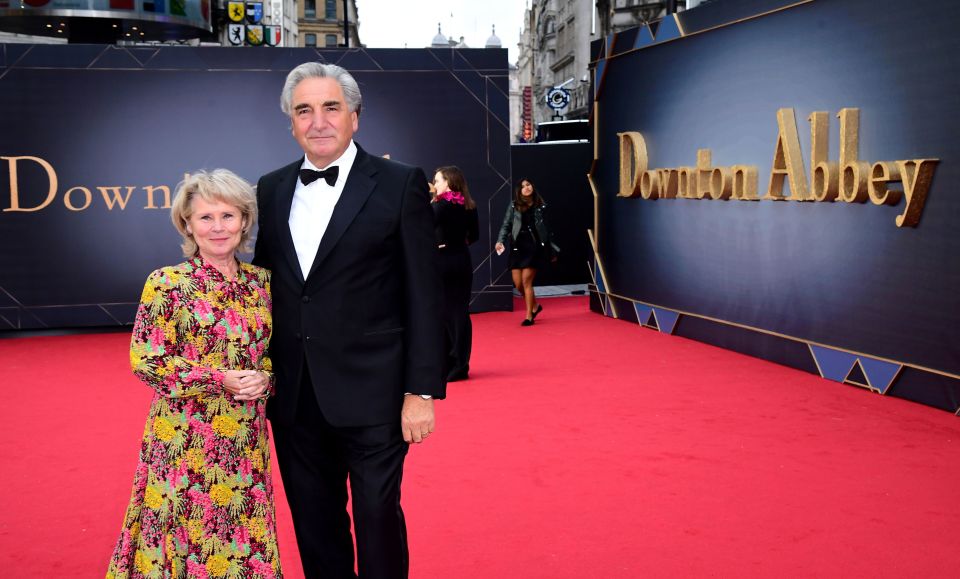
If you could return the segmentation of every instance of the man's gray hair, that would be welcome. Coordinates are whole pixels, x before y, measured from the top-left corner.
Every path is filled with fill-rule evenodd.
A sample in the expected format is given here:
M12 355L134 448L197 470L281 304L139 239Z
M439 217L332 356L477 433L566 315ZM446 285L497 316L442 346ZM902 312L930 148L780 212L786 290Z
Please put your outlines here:
M291 116L293 106L292 102L294 90L299 83L310 78L332 78L340 85L349 110L359 115L362 103L362 98L357 82L347 70L334 64L326 64L315 62L308 62L300 65L293 69L287 76L281 95L281 109L287 116Z

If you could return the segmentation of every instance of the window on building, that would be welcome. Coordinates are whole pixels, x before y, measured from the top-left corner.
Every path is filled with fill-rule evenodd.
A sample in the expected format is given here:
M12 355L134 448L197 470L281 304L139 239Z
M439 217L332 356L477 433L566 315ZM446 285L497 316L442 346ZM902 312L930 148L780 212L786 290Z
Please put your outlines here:
M325 5L325 17L328 19L337 19L337 4L336 0L326 0Z
M316 17L316 0L304 0L304 17L312 19Z
M338 39L337 35L333 34L327 34L325 37L325 47L338 47Z
M313 47L317 46L317 38L316 34L311 33L307 33L305 36L305 46L309 47Z

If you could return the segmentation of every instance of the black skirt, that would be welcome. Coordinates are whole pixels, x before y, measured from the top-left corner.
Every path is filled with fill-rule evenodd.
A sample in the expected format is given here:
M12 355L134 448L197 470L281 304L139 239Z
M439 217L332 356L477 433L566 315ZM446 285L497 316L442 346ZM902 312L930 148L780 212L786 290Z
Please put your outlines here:
M509 265L510 269L521 269L530 268L539 270L547 266L547 259L546 252L543 246L536 237L531 228L524 226L513 243L509 256Z

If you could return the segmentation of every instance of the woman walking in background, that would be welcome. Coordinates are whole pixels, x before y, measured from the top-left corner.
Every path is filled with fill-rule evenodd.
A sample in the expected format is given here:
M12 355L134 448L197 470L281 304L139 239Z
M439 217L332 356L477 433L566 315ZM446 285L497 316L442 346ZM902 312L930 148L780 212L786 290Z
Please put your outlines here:
M537 302L533 286L537 270L542 269L549 262L556 261L559 249L553 242L545 217L546 205L530 180L523 179L516 185L512 203L508 206L495 247L498 254L502 253L508 240L511 246L509 261L513 283L524 299L527 314L520 325L531 326L543 307Z
M462 171L457 166L444 166L436 170L433 182L433 207L435 219L435 231L444 289L443 317L446 340L446 369L448 382L467 379L472 345L472 326L469 314L469 307L472 285L472 264L468 246L479 238L479 226L476 204L471 196Z

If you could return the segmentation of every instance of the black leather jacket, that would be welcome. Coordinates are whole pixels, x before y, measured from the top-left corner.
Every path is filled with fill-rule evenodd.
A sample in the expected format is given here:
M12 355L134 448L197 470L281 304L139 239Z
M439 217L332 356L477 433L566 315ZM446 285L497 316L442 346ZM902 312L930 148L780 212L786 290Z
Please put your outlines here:
M557 255L561 251L554 241L546 222L545 215L546 203L528 210L533 211L534 223L539 240L542 245L545 245L550 255ZM507 240L514 241L520 232L522 220L521 212L515 209L514 204L510 203L505 214L498 236L498 242L506 244Z

